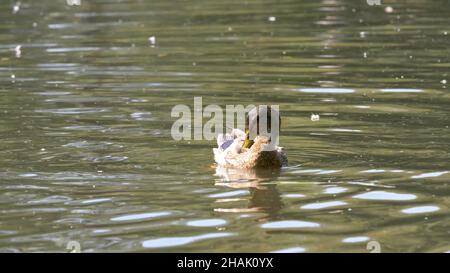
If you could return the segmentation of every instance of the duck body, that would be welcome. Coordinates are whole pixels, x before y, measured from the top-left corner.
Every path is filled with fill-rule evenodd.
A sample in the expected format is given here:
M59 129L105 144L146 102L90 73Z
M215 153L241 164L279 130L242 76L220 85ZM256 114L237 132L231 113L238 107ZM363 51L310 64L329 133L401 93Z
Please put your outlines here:
M270 146L270 141L268 137L262 136L257 136L253 141L253 143L250 148L244 148L244 144L246 139L246 133L238 129L233 129L231 133L224 135L220 134L217 139L218 148L213 148L215 162L217 163L219 167L245 169L268 168L280 168L288 164L287 156L282 147L274 146Z

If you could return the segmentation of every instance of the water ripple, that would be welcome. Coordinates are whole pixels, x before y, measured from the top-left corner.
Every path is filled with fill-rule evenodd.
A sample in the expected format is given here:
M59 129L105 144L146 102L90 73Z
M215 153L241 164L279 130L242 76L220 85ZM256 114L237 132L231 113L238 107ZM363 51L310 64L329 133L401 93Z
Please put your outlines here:
M162 212L143 213L137 214L132 214L115 217L111 218L111 221L135 221L139 220L152 219L161 217L168 216L172 214L171 212L162 211Z
M327 202L320 202L308 204L301 206L302 209L320 209L332 207L347 205L347 203L342 201L331 201Z
M436 206L416 206L418 207L413 207L405 209L402 210L403 213L408 214L415 214L433 212L438 211L440 208Z
M297 91L308 93L322 93L343 94L353 93L356 91L352 89L342 88L302 88L304 89L300 89Z
M69 115L78 114L97 113L108 112L109 110L110 109L98 108L66 108L62 109L43 109L37 110L34 112L43 113L49 113L58 114Z
M108 202L112 200L111 198L95 198L97 199L93 199L85 200L81 201L82 204L94 204Z
M448 171L443 171L441 172L435 172L425 173L418 175L411 176L411 178L416 179L427 178L434 177L438 177L440 176L448 173Z
M379 90L382 92L393 93L419 93L424 91L421 89L415 89L397 88L385 88L387 89L383 89Z
M288 248L272 251L270 252L273 253L302 253L306 251L306 249L301 247L291 247L293 248Z
M343 243L356 243L365 242L369 240L370 238L366 236L356 236L354 237L348 237L342 240Z
M190 244L199 241L203 240L219 238L228 237L236 235L235 233L223 232L218 233L211 233L202 235L183 237L170 237L162 238L147 240L142 242L142 246L145 248L161 248L172 247Z
M324 190L324 194L337 194L342 193L347 191L347 189L342 187L329 187Z
M412 200L416 199L416 195L412 194L405 194L397 193L382 191L372 191L370 192L364 193L353 196L353 198L357 199L372 200L382 200L399 201L403 201Z
M196 227L208 227L223 226L227 224L227 221L222 219L204 219L200 220L192 220L187 222L186 225Z
M212 194L208 195L208 197L213 198L222 198L238 196L247 195L249 194L249 191L245 190L235 190L237 191L233 191L221 193Z
M315 228L320 227L320 224L318 223L304 221L294 220L286 220L282 221L278 221L265 223L261 225L262 228L267 229L287 229L306 228Z
M60 196L54 195L56 196L52 196L41 199L28 201L29 204L48 204L63 203L73 200L69 197L65 196Z

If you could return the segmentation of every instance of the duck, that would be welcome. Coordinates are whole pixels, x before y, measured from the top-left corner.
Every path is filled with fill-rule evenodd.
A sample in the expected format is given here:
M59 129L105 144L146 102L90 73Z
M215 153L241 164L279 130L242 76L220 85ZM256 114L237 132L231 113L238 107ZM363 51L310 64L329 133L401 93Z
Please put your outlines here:
M217 166L221 168L250 169L279 169L288 165L288 160L287 155L283 148L276 145L272 138L271 131L272 124L278 127L278 133L280 130L281 118L278 112L269 106L257 106L249 111L245 120L245 132L237 128L232 129L230 133L217 135L217 148L213 148L214 159ZM260 119L265 116L267 123L267 133L260 132L259 124ZM274 116L272 121L272 115ZM251 136L255 136L253 139Z

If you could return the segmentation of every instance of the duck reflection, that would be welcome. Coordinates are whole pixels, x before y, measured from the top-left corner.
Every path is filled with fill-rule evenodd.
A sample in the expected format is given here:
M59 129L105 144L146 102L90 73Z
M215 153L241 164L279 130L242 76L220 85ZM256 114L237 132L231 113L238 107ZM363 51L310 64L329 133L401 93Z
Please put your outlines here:
M223 186L236 189L248 189L250 193L250 197L248 205L246 208L226 208L216 209L216 211L229 212L238 212L242 213L255 212L262 212L268 214L263 218L272 218L284 205L282 202L280 194L274 181L281 175L281 169L236 169L226 168L218 166L216 169L216 176L221 178L214 184L218 186Z

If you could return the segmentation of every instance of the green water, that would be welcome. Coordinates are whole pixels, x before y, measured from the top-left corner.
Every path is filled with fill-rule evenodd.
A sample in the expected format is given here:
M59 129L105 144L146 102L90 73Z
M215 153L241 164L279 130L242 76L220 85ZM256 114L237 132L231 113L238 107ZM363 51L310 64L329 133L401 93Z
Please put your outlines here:
M23 1L17 12L13 13L14 0L0 2L0 252L66 252L67 241L79 241L82 252L268 252L272 251L321 252L368 252L366 246L369 241L379 242L382 252L450 252L450 151L449 140L450 1L382 1L383 6L368 6L365 1L296 1L292 0L218 1L161 1L115 0L82 1L81 7L70 7L63 1ZM193 105L195 96L202 97L204 105L249 104L278 104L283 119L280 143L288 153L290 166L278 172L217 173L212 167L214 141L173 141L170 130L174 120L169 113L176 104ZM312 113L321 115L319 121L311 121ZM153 45L148 41L151 36L156 37ZM13 49L21 45L20 55Z

